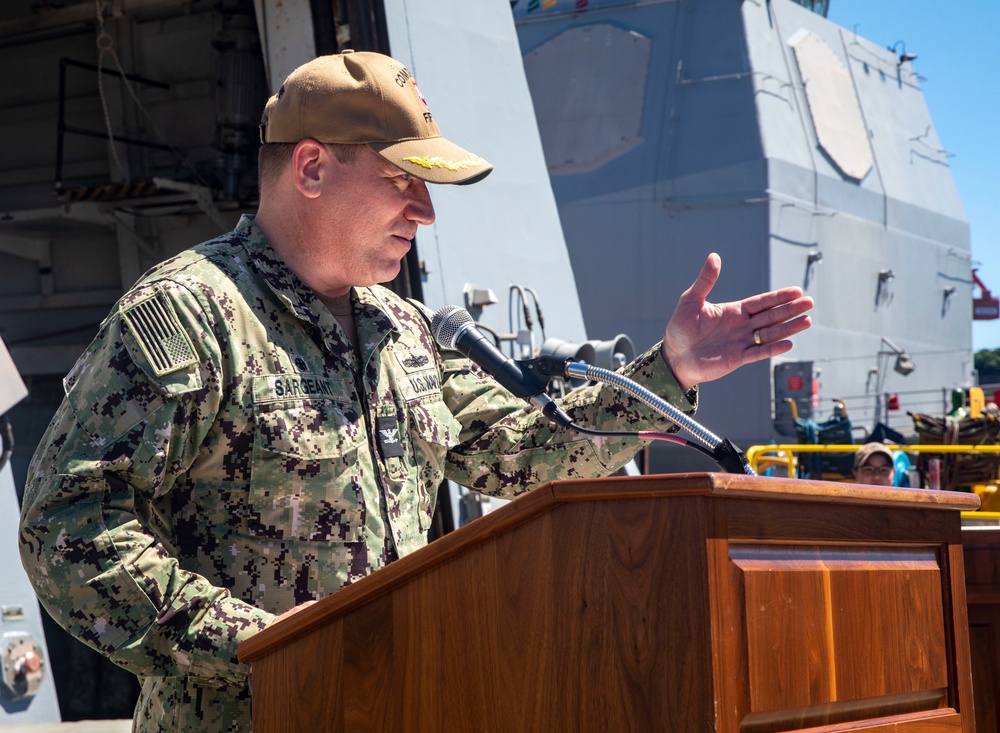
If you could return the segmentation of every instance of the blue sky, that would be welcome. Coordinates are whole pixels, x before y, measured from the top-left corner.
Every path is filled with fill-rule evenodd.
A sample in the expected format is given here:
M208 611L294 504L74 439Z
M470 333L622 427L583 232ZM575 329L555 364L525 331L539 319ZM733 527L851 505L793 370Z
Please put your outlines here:
M828 19L886 48L902 40L908 53L917 54L913 69L926 78L922 83L926 103L943 147L954 154L949 163L970 224L973 265L978 267L978 275L995 296L1000 296L1000 78L997 73L996 50L1000 33L1000 2L992 0L829 0ZM1000 348L1000 320L972 322L973 350Z

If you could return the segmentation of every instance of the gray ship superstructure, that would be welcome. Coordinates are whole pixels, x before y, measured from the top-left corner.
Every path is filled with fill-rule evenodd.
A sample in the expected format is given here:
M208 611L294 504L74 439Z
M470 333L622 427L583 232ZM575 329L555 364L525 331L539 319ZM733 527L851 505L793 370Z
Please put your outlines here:
M969 228L948 163L950 155L937 137L911 57L877 45L789 0L622 1L518 0L513 8L547 161L589 333L627 332L637 344L657 339L678 293L690 283L710 250L723 255L723 275L712 299L734 299L784 285L799 285L816 300L813 329L796 338L794 350L780 359L745 368L703 388L699 419L742 445L795 438L784 398L796 398L801 417L828 417L835 398L846 398L858 428L873 428L876 417L907 430L907 410L941 412L941 388L969 385L971 378L971 262ZM892 369L898 355L883 339L909 355L916 368L906 378ZM901 410L887 414L877 393L899 392Z

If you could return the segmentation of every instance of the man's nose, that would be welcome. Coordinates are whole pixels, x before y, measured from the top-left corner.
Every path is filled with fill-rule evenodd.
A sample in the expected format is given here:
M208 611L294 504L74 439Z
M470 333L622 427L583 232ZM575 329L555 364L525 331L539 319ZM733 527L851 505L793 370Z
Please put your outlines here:
M432 223L435 219L435 212L430 196L427 184L423 180L415 178L411 178L410 183L410 202L407 208L407 217L419 224L428 225Z

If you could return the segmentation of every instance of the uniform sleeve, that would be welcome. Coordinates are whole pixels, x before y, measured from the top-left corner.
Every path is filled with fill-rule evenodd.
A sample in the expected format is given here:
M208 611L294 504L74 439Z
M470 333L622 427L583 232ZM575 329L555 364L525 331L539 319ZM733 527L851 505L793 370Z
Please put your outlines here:
M32 459L23 502L19 537L22 562L43 605L66 630L128 670L143 676L192 675L210 684L243 683L250 667L237 663L238 643L265 627L274 617L234 598L199 575L185 570L171 554L172 532L154 507L195 460L207 429L219 408L221 366L217 343L202 314L180 287L159 285L133 295L107 321L65 381L65 397Z
M510 497L547 481L566 478L590 478L608 475L625 465L646 442L637 438L589 436L556 426L536 410L531 410L467 360L451 352L445 352L443 365L445 402L462 427L459 445L449 450L447 477L467 487L496 496ZM665 418L637 399L607 384L573 390L558 402L577 424L607 431L628 431L651 430L673 433L677 428ZM657 344L622 369L621 373L688 414L694 414L697 404L697 390L682 391L661 355L661 346Z

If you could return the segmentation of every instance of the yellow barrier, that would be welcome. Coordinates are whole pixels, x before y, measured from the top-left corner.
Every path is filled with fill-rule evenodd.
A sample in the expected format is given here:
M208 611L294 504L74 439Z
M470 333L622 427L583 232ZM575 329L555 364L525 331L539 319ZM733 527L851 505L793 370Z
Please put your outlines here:
M854 444L768 444L751 446L746 452L749 463L756 473L760 473L762 469L780 466L787 469L787 475L794 477L797 472L798 461L795 453L854 453L861 446ZM959 453L984 454L1000 454L1000 444L983 445L931 444L901 445L887 442L886 447L894 451L901 451L907 453L928 453L951 454ZM963 514L972 514L981 519L987 515L996 513L1000 525L1000 490L995 480L993 483L973 486L973 490L981 499L983 511Z
M746 452L748 460L756 472L762 458L772 465L787 465L790 470L789 475L793 475L796 464L794 453L854 453L861 446L853 444L769 444L751 446ZM977 453L1000 454L1000 444L988 445L958 445L954 444L940 445L922 444L902 445L886 443L887 449L909 453ZM765 455L769 453L785 453L787 457Z
M988 511L980 510L973 512L961 512L964 527L965 526L1000 526L1000 511Z

